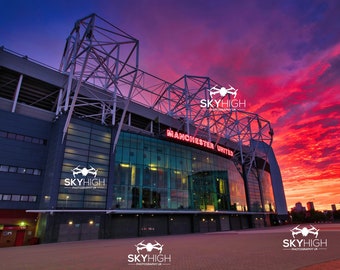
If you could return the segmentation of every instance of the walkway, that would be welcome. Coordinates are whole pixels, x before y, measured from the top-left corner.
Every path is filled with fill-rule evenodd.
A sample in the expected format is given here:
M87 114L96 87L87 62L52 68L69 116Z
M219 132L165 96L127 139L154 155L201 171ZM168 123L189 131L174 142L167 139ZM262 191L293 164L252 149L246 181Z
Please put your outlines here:
M270 228L200 234L165 236L149 238L140 238L97 240L77 242L70 242L29 246L4 248L0 249L0 269L50 270L59 269L66 270L105 269L182 269L186 270L193 269L224 269L236 270L249 269L253 270L260 269L285 269L313 270L320 269L340 269L340 224L318 224L314 227L319 228L318 243L316 240L313 245L320 245L316 250L292 250L283 246L283 239L289 239L294 240L290 231L294 226L290 225ZM296 239L311 240L316 239L312 234L305 237L297 236ZM299 245L294 241L292 247ZM141 248L138 253L136 245Z

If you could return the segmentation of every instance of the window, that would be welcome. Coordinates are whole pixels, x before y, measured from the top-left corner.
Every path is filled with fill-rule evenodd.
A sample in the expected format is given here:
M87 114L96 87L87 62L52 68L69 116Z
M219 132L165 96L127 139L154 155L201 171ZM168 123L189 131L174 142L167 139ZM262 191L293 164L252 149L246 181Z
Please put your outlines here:
M20 200L21 201L28 201L28 197L30 196L27 195L21 195Z
M28 136L25 136L24 139L25 142L32 142L32 137Z
M5 165L0 165L0 172L8 172L9 168L9 166Z
M7 172L14 173L27 174L39 176L41 175L41 170L39 169L28 168L20 167L5 165L0 164L0 172Z
M41 175L41 170L37 169L34 169L34 170L33 174L36 175Z
M26 172L24 173L29 174L33 174L34 170L35 169L26 169Z
M16 138L16 134L12 133L8 133L8 138L11 139L15 139Z
M21 202L36 202L37 200L37 196L35 195L28 195L10 194L0 194L0 202L1 200L4 201Z
M25 140L24 139L24 136L19 134L16 135L16 140L21 141Z
M28 201L31 202L36 202L37 198L38 197L34 195L30 195Z
M17 167L11 166L9 168L9 172L16 173L17 171Z
M26 171L26 169L21 167L19 167L17 171L17 173L24 174Z
M7 194L3 194L2 199L2 200L7 201L9 201L11 199L11 195Z
M14 201L19 201L20 199L20 195L12 195L11 200Z
M46 140L39 138L29 136L21 135L23 134L18 134L10 132L2 131L0 129L0 137L11 139L19 141L24 141L30 143L39 144L44 145L42 144L46 144Z

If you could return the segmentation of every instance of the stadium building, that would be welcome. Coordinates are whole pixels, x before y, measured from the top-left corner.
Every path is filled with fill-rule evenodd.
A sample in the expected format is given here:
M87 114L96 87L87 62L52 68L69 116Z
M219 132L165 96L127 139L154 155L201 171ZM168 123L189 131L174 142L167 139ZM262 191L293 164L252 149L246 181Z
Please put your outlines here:
M33 244L39 239L43 243L91 239L148 236L231 230L266 226L270 226L287 219L287 209L280 170L271 146L274 134L269 121L246 110L246 100L237 99L238 90L231 86L224 86L207 77L186 75L171 83L139 69L139 41L138 40L94 14L77 21L66 42L59 71L1 47L0 53L0 218L1 246Z

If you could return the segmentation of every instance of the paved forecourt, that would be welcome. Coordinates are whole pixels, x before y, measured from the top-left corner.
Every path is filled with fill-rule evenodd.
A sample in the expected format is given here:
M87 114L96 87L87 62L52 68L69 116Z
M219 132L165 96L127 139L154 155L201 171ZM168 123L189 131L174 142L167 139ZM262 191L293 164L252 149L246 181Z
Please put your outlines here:
M297 226L291 225L269 228L199 234L180 235L122 239L98 240L45 244L29 246L4 248L0 249L0 269L10 270L15 269L47 269L51 270L56 269L138 269L228 269L277 269L302 269L306 270L327 269L340 269L340 224L317 224L313 226L318 229L318 237L312 234L302 237L298 236L294 239L290 230ZM309 224L303 224L299 228L311 228ZM305 247L301 250L301 240L304 240Z

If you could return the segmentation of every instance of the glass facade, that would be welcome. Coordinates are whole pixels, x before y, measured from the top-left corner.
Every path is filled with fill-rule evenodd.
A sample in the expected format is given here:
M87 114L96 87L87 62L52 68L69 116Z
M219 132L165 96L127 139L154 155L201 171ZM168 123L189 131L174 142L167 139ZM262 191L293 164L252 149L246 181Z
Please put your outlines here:
M271 212L275 211L275 202L272 187L271 181L271 177L269 172L260 170L261 176L261 183L258 178L252 171L249 175L248 180L248 186L250 201L250 211L255 212L265 211L266 212ZM262 196L263 200L260 200Z
M131 133L122 132L116 148L114 171L114 187L112 208L120 208L124 209L137 208L183 209L204 210L212 211L217 210L228 210L247 211L243 180L232 161L217 155L191 147L182 145L167 141Z
M186 209L204 211L268 211L275 211L275 206L271 183L270 173L265 171L261 182L263 201L261 199L260 185L255 175L251 174L248 179L248 184L251 206L247 206L244 183L242 178L232 160L215 154L192 147L161 139L122 131L116 147L115 155L111 155L111 129L86 122L77 121L70 124L67 136L57 202L57 209L108 209ZM114 158L113 177L113 183L108 185L110 159ZM108 198L108 189L112 189L112 197Z
M248 210L245 193L245 188L243 179L238 171L235 167L235 165L228 162L229 187L230 188L231 210L240 211L248 211Z
M255 175L253 171L248 175L248 187L249 197L250 203L249 210L253 212L258 212L263 211L262 206L261 193L258 179L257 175Z
M263 171L262 182L262 191L264 207L264 211L267 212L275 212L276 210L275 200L272 187L271 176L269 172L265 171Z
M111 129L106 127L93 124L84 121L80 122L70 123L68 131L61 175L57 205L58 208L69 208L102 209L106 209L107 189L107 183L109 168L111 145Z

